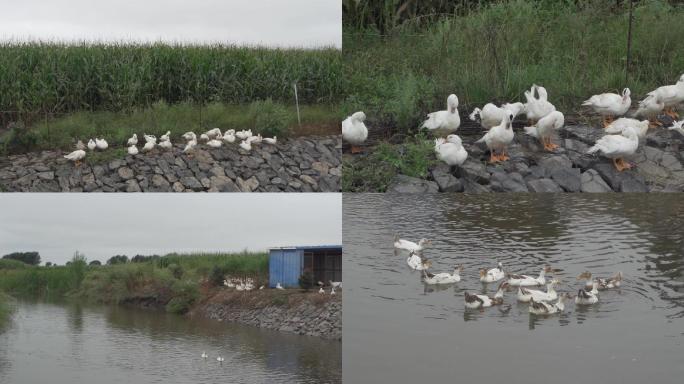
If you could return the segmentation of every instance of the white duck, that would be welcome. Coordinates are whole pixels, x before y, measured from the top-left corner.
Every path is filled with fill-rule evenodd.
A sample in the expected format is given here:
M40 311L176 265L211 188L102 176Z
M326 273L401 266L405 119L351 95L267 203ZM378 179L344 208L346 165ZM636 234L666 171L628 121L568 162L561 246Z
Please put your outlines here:
M146 142L152 142L156 145L157 140L156 136L152 135L150 135L144 134L144 138Z
M645 117L649 120L651 128L652 127L663 125L657 121L657 117L660 113L665 108L665 104L657 93L652 95L649 95L641 101L639 102L639 106L638 110L634 114L635 117Z
M558 280L554 279L547 284L547 288L546 292L538 290L529 289L521 286L518 287L517 300L521 302L529 302L533 299L535 302L552 301L558 299L558 295L554 288L559 282Z
M552 143L551 139L553 132L561 129L564 125L564 115L559 111L553 111L548 114L537 121L536 125L528 127L524 127L525 133L540 140L547 151L552 151L559 147L557 145Z
M445 110L429 113L421 128L427 128L434 136L444 136L454 132L458 129L461 123L459 114L457 108L459 103L456 94L450 94L447 99L447 110Z
M639 140L635 128L629 126L622 129L621 135L607 135L602 137L596 141L595 145L590 148L586 153L591 154L598 152L601 152L603 156L612 159L614 165L619 172L623 171L632 167L629 163L624 161L623 158L634 154L638 147Z
M605 93L593 96L582 103L582 106L587 106L593 109L597 113L601 115L603 119L603 125L605 129L612 121L615 117L624 115L629 109L631 105L631 92L629 88L624 88L621 95L614 93Z
M468 154L462 144L460 137L454 134L449 134L446 139L442 138L435 139L435 150L437 158L450 166L460 166L466 161Z
M259 144L261 143L263 139L261 135L262 134L259 134L255 136L252 136L246 139L250 144Z
M493 127L479 140L476 143L484 142L490 151L490 162L493 163L510 159L506 154L506 148L514 140L514 132L512 128L512 114L508 114L504 116L500 125Z
M495 305L499 305L503 303L504 290L508 287L508 283L505 281L500 284L496 293L493 297L485 295L470 294L469 292L465 291L465 304L467 308L476 309L486 308Z
M75 146L76 149L80 150L84 150L88 147L80 140L78 140Z
M97 146L96 142L92 139L91 138L88 142L87 146L89 150L93 151Z
M208 142L210 139L210 137L205 133L204 133L200 135L200 141L204 142Z
M252 147L250 142L246 140L244 140L239 144L240 148L241 148L246 151L251 151Z
M173 146L170 140L163 140L163 139L159 142L158 146L166 150L173 148Z
M346 118L342 123L342 135L343 139L351 144L351 153L357 153L361 152L361 148L359 146L363 144L367 138L368 134L368 130L364 122L366 118L365 112L359 111Z
M625 127L630 127L636 128L637 135L639 139L645 138L647 132L650 124L648 120L641 121L636 119L628 118L619 118L608 125L605 129L605 133L617 134L621 134Z
M134 133L132 137L127 140L127 145L129 146L133 146L137 145L138 141L138 138L136 133Z
M431 244L431 240L424 238L420 239L418 243L413 242L408 240L402 239L396 234L394 240L394 245L395 251L399 249L404 250L411 252L421 252Z
M598 290L602 290L618 288L621 286L622 276L622 272L617 272L614 276L607 278L596 278L595 280L598 284ZM586 271L577 276L577 280L587 280L585 285L588 289L593 287L594 280L592 280L592 273L587 271Z
M207 359L208 358L208 354L207 353L203 351L201 356L203 359Z
M319 292L318 290L319 294L324 294L325 292L323 288L324 287L320 287Z
M568 295L563 294L558 297L558 301L554 304L550 304L542 301L538 302L535 300L531 300L529 305L528 310L530 314L539 315L548 315L563 312L565 308L564 302Z
M272 137L274 138L263 138L263 142L267 144L274 145L278 144L277 143L277 136Z
M218 358L217 356L217 361L222 364L225 360L225 358L219 356Z
M64 156L67 160L72 161L78 166L80 165L80 161L85 158L86 154L85 150L78 149Z
M673 122L672 126L671 126L667 129L672 130L679 132L682 135L684 136L684 130L683 126L684 124L684 120L680 120L682 121L677 121Z
M587 290L587 288L583 288L579 290L577 295L575 298L575 304L580 305L589 305L597 303L599 301L598 292L598 286L600 285L596 281L592 286L592 290Z
M535 277L527 275L512 274L508 274L508 283L512 286L542 286L546 284L546 279L545 277L546 273L552 272L551 266L545 266L541 271L538 277Z
M284 287L282 286L280 282L279 281L276 285L275 289L284 290Z
M525 106L525 110L527 117L531 124L529 125L534 125L538 120L556 110L555 106L548 101L548 95L546 90L544 87L534 84L529 91L525 91L526 102ZM535 99L535 90L539 97Z
M506 114L513 114L513 119L517 116L524 110L524 106L521 102L511 103L512 104L507 103L499 107L492 103L487 104L481 109L476 107L469 116L470 120L477 122L485 129L488 130L493 127L499 125Z
M219 148L223 145L222 137L221 135L221 139L213 138L207 142L207 145L212 148Z
M665 113L674 119L678 119L679 115L674 110L675 107L684 102L684 74L682 74L675 85L662 86L653 91L648 93L649 96L657 96L664 103Z
M212 139L222 136L221 130L218 128L214 128L206 132L205 133L208 137Z
M160 140L163 141L170 141L170 131L167 131L165 134L160 137Z
M184 133L182 136L186 141L197 140L197 137L195 133L191 131Z
M443 273L432 274L423 269L424 282L431 285L444 284L450 284L459 282L461 279L460 274L464 269L462 265L460 265L455 267L454 272L452 273L445 272Z
M153 150L156 144L156 140L152 141L152 140L150 141L146 141L142 149L142 152L149 152Z
M197 142L196 140L189 140L183 150L183 153L189 154L193 152L198 143Z
M342 282L341 281L337 282L330 280L329 279L329 283L332 287L337 289L342 287L341 286Z
M502 263L499 261L497 267L488 270L483 268L479 270L480 277L480 281L484 283L490 283L495 282L501 280L505 278L505 274Z
M236 139L236 138L234 130L229 130L225 132L223 138L224 142L229 143L234 143Z
M98 150L104 150L108 148L108 144L106 140L105 139L101 139L95 138L95 142Z
M252 132L251 129L249 130L244 130L236 132L235 134L238 139L243 140L247 139L247 138L252 136Z
M132 145L128 147L127 152L130 155L137 155L139 153L138 148L134 145Z
M417 270L420 271L425 269L429 269L431 265L430 261L419 256L417 252L411 251L406 261L408 266L413 270Z

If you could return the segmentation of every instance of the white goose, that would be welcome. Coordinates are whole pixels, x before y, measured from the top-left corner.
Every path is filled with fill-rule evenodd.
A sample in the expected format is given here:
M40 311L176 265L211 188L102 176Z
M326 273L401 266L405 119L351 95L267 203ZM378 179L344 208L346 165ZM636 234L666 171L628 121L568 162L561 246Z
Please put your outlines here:
M598 290L602 290L618 288L621 286L622 276L622 272L617 272L614 276L607 278L596 278L595 280L598 284ZM592 273L587 271L586 271L577 276L577 280L586 280L585 287L589 288L593 287L594 280L592 280Z
M361 152L361 148L359 146L363 144L367 138L368 134L368 130L364 122L366 118L365 113L361 111L355 113L343 120L341 129L343 139L351 144L351 153L357 153Z
M465 307L473 309L480 309L490 307L494 305L499 305L503 303L504 290L508 287L508 283L504 280L499 286L495 295L492 297L485 295L470 294L469 292L465 291Z
M593 96L582 103L582 106L586 106L591 107L594 111L602 116L604 129L613 121L614 117L622 116L628 111L631 105L631 93L629 88L624 88L621 95L613 93L605 93Z
M652 127L663 125L657 120L657 116L662 112L665 107L665 103L662 101L661 97L657 94L650 94L645 98L639 102L639 106L638 110L634 114L635 117L645 117L649 120L651 128Z
M532 126L541 118L556 110L555 106L548 101L548 95L546 90L544 87L533 84L530 90L525 92L526 101L525 108L525 113ZM535 90L539 97L535 98Z
M127 152L129 155L137 155L139 153L138 149L135 145L130 145L132 146L128 147Z
M461 279L460 274L464 269L462 265L458 265L460 266L456 266L453 273L443 272L445 273L432 274L423 269L424 282L431 285L444 284L450 284L459 282Z
M143 135L146 142L152 142L156 145L157 140L156 136L152 135L149 135L145 134Z
M221 139L213 138L207 142L207 145L212 148L219 148L223 145L222 137L221 135Z
M456 94L450 94L447 99L447 110L445 110L429 113L421 128L427 128L434 136L443 136L454 132L460 127L460 117L457 108L459 103Z
M204 133L211 139L213 139L222 136L221 130L218 128L214 128Z
M160 140L163 141L169 141L170 139L170 131L167 131L165 134L160 137Z
M679 115L674 110L675 107L684 102L684 74L682 74L675 85L662 86L653 91L648 93L649 96L656 96L664 103L665 113L674 119L678 119Z
M224 142L229 143L234 143L236 139L235 132L235 131L231 129L225 132L223 138Z
M105 139L101 139L95 138L95 142L98 150L104 150L108 148L108 144L106 140Z
M595 145L590 148L587 152L589 154L600 152L605 157L612 159L614 165L617 170L621 172L632 167L628 162L625 162L623 158L634 154L638 148L639 139L635 128L628 126L622 129L621 135L607 135L602 137L596 141Z
M411 251L408 256L406 261L408 266L413 270L417 270L419 271L427 269L431 266L431 261L424 259L415 252Z
M450 166L459 166L463 164L469 155L462 144L460 137L454 134L449 134L446 139L440 138L435 139L435 151L438 159Z
M413 242L408 240L402 239L396 234L394 240L394 245L395 251L398 249L407 251L412 252L421 252L431 244L431 240L424 238L420 239L418 243Z
M599 301L598 292L598 286L600 285L596 281L592 286L592 290L587 290L587 288L583 288L579 290L577 295L575 298L575 304L580 305L591 305L596 303Z
M239 144L240 148L241 148L246 151L251 151L252 147L250 142L246 140L244 140Z
M186 141L197 140L197 137L195 133L191 131L184 133L182 136Z
M508 283L512 286L542 286L546 284L546 279L545 277L546 273L552 272L551 266L545 266L540 272L539 276L535 277L527 275L513 274L508 274Z
M476 143L484 142L490 151L490 162L493 163L510 159L506 154L506 148L514 140L514 133L512 127L512 114L508 114L504 116L500 125L493 127L479 140Z
M624 128L632 126L630 127L636 128L637 135L639 139L645 138L647 132L650 124L648 120L641 121L636 119L628 118L619 118L608 125L605 129L605 133L617 134L621 134Z
M191 140L187 142L186 145L183 150L183 153L190 154L192 153L197 145L198 144L196 140Z
M561 129L564 125L564 115L559 111L553 111L537 121L536 125L528 127L524 127L525 133L540 140L547 151L552 151L559 147L557 145L552 143L551 138L554 131Z
M470 120L477 122L485 129L488 130L493 127L499 125L506 114L513 114L513 119L517 116L524 110L524 105L519 102L514 103L507 103L499 107L492 103L487 104L481 109L476 107L469 116Z
M480 277L480 281L484 283L490 283L498 281L504 278L505 276L502 263L499 261L497 267L488 270L483 268L479 270Z
M78 149L68 154L63 156L65 158L70 161L71 161L75 162L76 166L80 166L80 161L85 158L86 154L85 150Z
M521 302L529 302L533 300L536 302L552 301L557 299L558 295L554 288L559 282L557 279L552 279L547 285L547 290L546 292L538 290L529 289L521 286L518 287L517 300Z
M252 132L251 129L249 130L244 130L236 132L235 134L238 139L243 140L247 139L247 138L252 136Z
M532 299L528 308L529 314L540 315L548 315L563 312L565 308L564 301L568 296L565 294L558 296L558 300L555 304L550 304L542 301L538 303L536 300Z
M88 142L87 146L89 150L93 151L97 146L96 142L92 139L91 138Z
M132 137L128 139L127 144L129 146L133 146L137 145L138 141L138 138L136 133L134 133Z
M146 141L142 149L142 152L148 152L152 151L155 147L156 145L156 140L154 141Z
M170 140L163 140L163 139L159 142L158 146L163 149L167 150L173 148L173 146Z

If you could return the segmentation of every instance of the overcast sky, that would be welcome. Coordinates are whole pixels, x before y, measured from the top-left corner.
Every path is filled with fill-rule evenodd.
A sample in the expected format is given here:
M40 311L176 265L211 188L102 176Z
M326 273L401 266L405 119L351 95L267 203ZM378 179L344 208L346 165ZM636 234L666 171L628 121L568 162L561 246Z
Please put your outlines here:
M172 252L262 250L275 246L341 244L341 194L316 193L308 194L255 194L0 194L0 256L15 251L39 251L43 262L49 261L65 264L77 250L85 254L89 261L96 259L103 261L116 254L164 254Z
M99 40L210 42L218 42L253 45L310 47L331 46L341 47L341 0L20 0L0 0L0 40L16 40L37 39L66 41Z

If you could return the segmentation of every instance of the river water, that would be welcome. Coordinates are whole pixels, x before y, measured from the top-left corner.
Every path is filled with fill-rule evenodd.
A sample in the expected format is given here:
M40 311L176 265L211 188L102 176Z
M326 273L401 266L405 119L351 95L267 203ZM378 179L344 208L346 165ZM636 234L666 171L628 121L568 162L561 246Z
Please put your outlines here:
M447 194L419 195L345 194L343 227L345 287L343 325L343 366L345 382L404 383L420 382L487 383L680 383L684 374L684 199L679 195L658 194L588 195L556 194L463 195ZM464 291L494 293L494 284L485 287L478 279L478 268L493 268L499 260L507 271L537 275L545 263L558 270L553 275L561 280L560 291L576 293L581 284L574 278L585 269L605 278L621 270L624 276L621 290L601 291L599 304L582 309L569 302L565 313L545 318L528 315L527 304L517 304L514 291L506 294L505 302L513 305L508 314L491 307L482 311L464 309ZM422 284L419 273L408 269L405 254L393 255L393 234L416 241L424 236L434 242L423 254L433 261L433 272L451 272L457 263L465 266L460 283L438 289Z
M134 383L337 383L341 382L341 342L316 338L285 334L279 332L209 320L192 319L151 310L69 304L33 303L19 300L11 322L0 331L0 383L23 384L47 383L56 384L89 383L109 384ZM215 358L220 355L226 360L220 365ZM210 357L205 360L200 357L205 350Z

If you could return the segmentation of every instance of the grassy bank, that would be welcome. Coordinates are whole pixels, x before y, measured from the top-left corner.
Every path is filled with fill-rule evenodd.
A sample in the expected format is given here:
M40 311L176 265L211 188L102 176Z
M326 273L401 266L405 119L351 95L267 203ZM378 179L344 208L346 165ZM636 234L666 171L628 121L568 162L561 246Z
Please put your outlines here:
M4 265L0 267L0 290L19 296L56 299L65 297L99 303L136 303L141 302L156 306L164 306L169 312L182 313L186 311L197 301L219 287L226 275L241 277L251 277L259 284L264 284L268 278L268 255L263 253L222 254L172 254L137 263L130 263L99 266L87 266L82 263L73 262L66 266L51 267Z
M630 87L635 100L659 85L675 83L684 69L684 55L678 54L684 47L684 6L656 0L635 2L632 51L632 64L626 84L625 73L629 2L601 1L561 2L522 0L490 2L459 12L423 18L420 14L399 24L386 24L382 16L374 18L373 13L390 12L402 2L387 0L384 8L347 12L343 37L345 72L349 90L343 105L345 114L363 109L369 117L368 126L388 126L404 132L417 128L427 112L444 108L446 95L457 93L463 111L491 102L524 100L523 92L533 83L545 85L552 101L562 112L577 113L582 100L593 94ZM371 20L379 20L383 26L379 27Z
M155 44L64 44L53 42L5 42L0 44L0 104L0 110L17 110L23 112L47 111L64 113L85 110L123 111L148 106L160 100L173 104L184 102L204 103L215 102L241 104L268 98L289 104L293 99L293 83L297 84L300 104L335 103L340 95L342 86L340 51L336 49L274 49L220 45L207 46Z
M276 135L281 138L288 135L297 136L315 134L334 134L339 132L339 122L342 117L339 106L325 104L300 106L301 126L298 121L296 107L292 103L287 106L277 103L269 104L270 108L261 108L263 103L252 105L234 105L215 102L207 105L184 103L172 105L162 102L158 102L149 107L130 111L126 113L105 111L84 111L52 117L46 120L36 115L33 122L0 135L0 151L8 153L22 153L31 151L53 149L72 150L74 144L79 138L85 143L92 137L105 137L112 148L123 148L127 140L133 133L137 133L141 141L143 133L160 136L171 130L172 141L186 142L179 137L184 133L191 130L198 134L214 127L239 130L250 129L269 137ZM123 151L115 155L123 155Z

